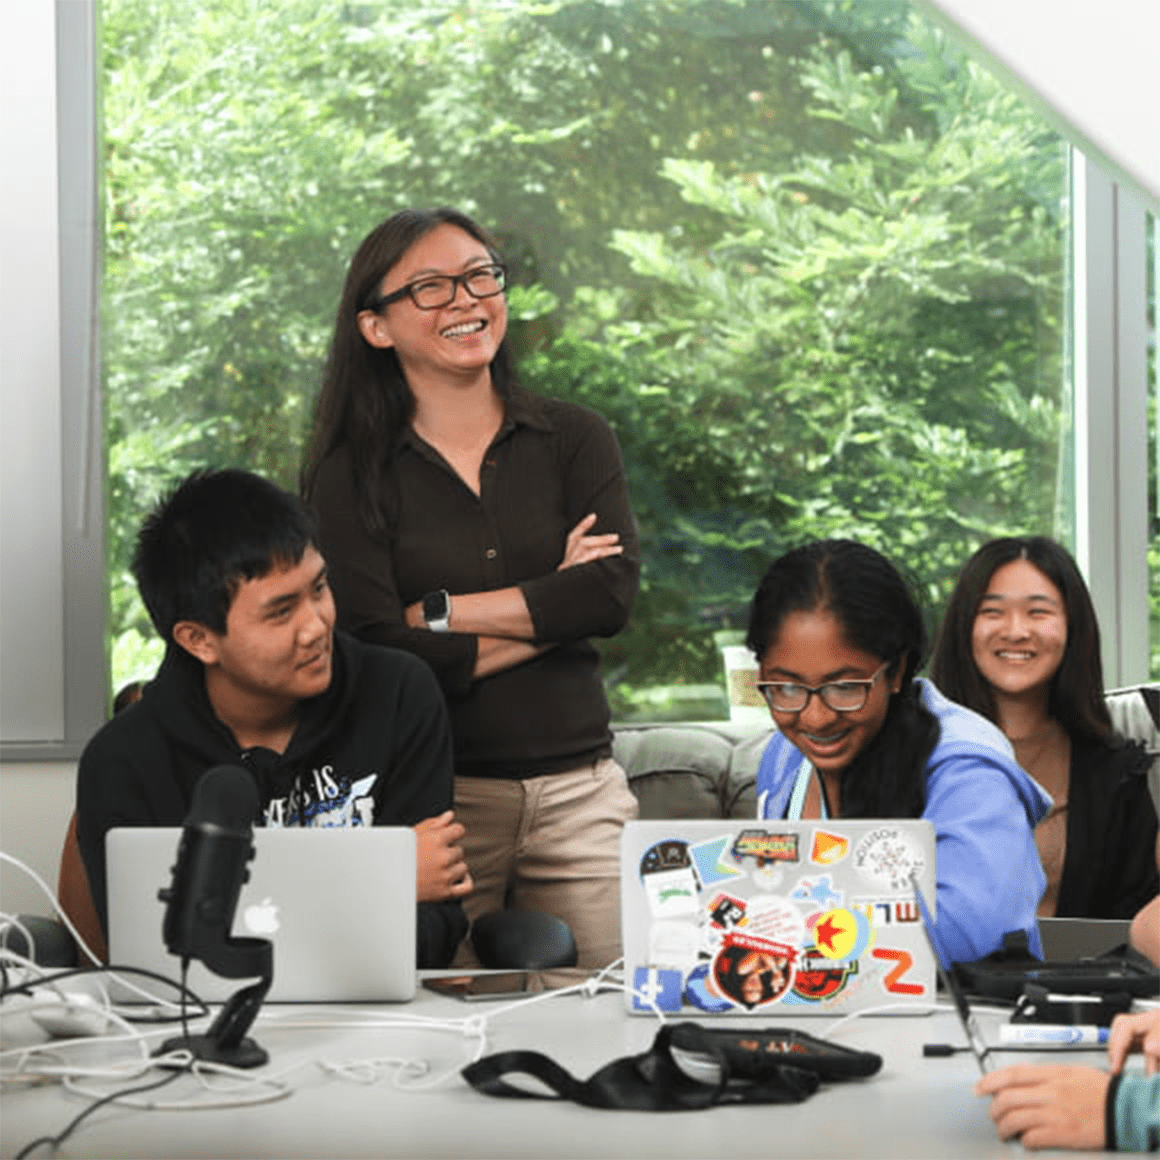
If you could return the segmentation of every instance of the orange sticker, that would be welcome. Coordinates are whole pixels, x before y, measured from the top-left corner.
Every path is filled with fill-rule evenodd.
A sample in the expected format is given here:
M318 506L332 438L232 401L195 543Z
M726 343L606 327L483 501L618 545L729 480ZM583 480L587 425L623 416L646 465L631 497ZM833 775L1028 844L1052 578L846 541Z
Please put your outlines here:
M815 830L810 858L815 863L825 865L833 865L846 857L849 851L849 840L842 836L828 833L821 830Z
M913 957L907 950L876 947L871 952L873 957L880 960L894 962L895 966L886 974L883 984L888 993L920 996L926 992L923 984L906 983L899 981L914 966Z

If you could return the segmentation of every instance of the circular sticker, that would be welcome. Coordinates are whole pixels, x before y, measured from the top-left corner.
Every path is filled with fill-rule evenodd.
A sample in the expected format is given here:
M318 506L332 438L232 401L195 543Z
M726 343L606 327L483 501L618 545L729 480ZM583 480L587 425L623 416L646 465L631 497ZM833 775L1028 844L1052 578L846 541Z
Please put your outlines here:
M647 849L640 859L640 872L642 876L671 870L688 868L692 865L688 850L688 843L679 839L667 839L656 843Z
M769 895L756 895L749 900L746 914L745 933L794 947L801 946L805 933L805 921L801 911L793 902L782 897Z
M712 961L709 978L711 992L749 1010L776 1002L789 990L792 981L797 950L787 945L730 932L724 936L720 948Z
M907 834L894 827L885 826L869 831L858 843L853 856L854 864L862 878L881 890L895 892L911 889L911 873L920 873L925 867L925 859L917 843Z
M845 961L856 960L870 946L872 931L868 919L861 911L838 908L823 913L817 917L813 925L814 946L818 954L830 960Z
M733 1002L714 993L711 989L709 978L710 967L708 963L697 965L690 973L687 978L684 996L687 1003L704 1011L712 1013L721 1013L731 1010L734 1006Z

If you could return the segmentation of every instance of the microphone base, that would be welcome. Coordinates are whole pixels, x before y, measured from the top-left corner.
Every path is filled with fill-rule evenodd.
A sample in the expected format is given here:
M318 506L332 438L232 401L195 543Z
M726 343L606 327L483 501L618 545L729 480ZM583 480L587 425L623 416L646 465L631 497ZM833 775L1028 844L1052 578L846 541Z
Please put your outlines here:
M251 1038L243 1038L236 1044L224 1048L214 1037L208 1035L176 1036L165 1041L154 1054L161 1055L176 1051L189 1051L196 1059L241 1069L263 1066L269 1061L268 1053ZM174 1066L163 1063L158 1066Z

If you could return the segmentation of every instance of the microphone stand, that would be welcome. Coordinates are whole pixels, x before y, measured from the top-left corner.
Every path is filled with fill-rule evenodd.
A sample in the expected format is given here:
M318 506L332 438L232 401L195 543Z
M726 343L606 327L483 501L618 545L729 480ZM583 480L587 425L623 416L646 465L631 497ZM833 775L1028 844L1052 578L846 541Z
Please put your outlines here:
M207 967L225 978L243 978L259 975L259 980L235 993L224 1005L204 1034L174 1036L163 1043L156 1054L187 1050L197 1059L239 1068L254 1068L268 1063L269 1055L254 1039L244 1037L256 1017L273 980L273 944L269 939L245 938L228 938L218 947L205 950L201 957ZM187 955L183 960L183 967L188 961Z

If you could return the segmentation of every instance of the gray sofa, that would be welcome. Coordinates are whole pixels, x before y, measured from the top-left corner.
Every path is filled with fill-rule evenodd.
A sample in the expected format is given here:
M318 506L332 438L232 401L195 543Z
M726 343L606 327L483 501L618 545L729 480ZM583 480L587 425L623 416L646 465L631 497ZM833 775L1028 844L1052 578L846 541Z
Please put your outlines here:
M613 756L626 771L629 783L638 800L641 818L751 818L755 816L755 782L759 760L772 731L722 723L696 725L619 726L614 731Z

